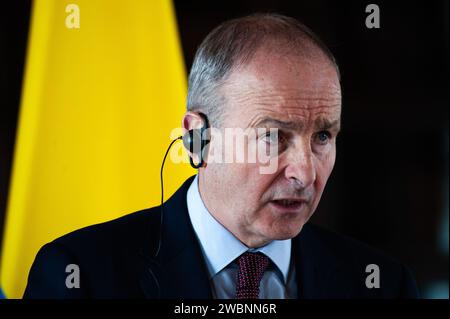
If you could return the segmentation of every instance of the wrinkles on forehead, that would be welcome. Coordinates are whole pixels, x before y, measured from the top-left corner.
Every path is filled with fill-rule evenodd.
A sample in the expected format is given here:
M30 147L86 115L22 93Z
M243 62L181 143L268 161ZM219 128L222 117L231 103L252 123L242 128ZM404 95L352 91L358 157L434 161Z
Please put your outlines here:
M281 105L288 107L294 105L305 108L312 108L324 106L341 106L341 100L340 89L333 86L328 87L321 90L311 90L284 88L277 88L275 89L269 86L259 85L261 86L250 86L246 87L241 84L238 90L233 90L233 86L228 87L230 89L227 93L227 99L238 105L244 105L250 103L261 106L271 106L275 107Z
M321 117L330 121L334 121L340 118L341 106L341 101L340 90L333 86L328 87L317 90L288 89L284 88L268 89L263 85L258 88L246 88L244 84L238 90L230 90L227 95L227 107L230 116L240 117L241 122L247 122L250 126L254 119L266 115L276 119L295 122L301 121L306 122Z
M329 121L335 120L340 117L341 99L341 90L339 81L336 71L326 58L307 59L296 56L284 56L277 54L270 54L265 51L255 55L249 64L232 72L221 89L222 95L225 99L227 111L231 117L240 117L240 122L250 122L261 113L266 115L270 113L272 117L287 120L295 117L297 122L301 117L303 121L314 120L318 117L327 117Z

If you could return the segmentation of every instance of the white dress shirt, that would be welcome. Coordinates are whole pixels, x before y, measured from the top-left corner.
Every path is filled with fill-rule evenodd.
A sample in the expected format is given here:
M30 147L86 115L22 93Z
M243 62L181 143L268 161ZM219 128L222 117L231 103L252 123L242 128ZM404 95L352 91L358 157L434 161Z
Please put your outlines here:
M297 287L295 277L295 268L291 259L291 240L275 240L264 246L257 248L249 248L239 240L210 214L202 201L198 186L198 174L191 185L187 193L187 205L190 219L197 237L199 241L209 274L213 297L217 299L231 299L235 297L236 289L236 282L238 267L235 259L245 252L259 252L265 254L272 262L261 280L259 297L262 299L297 298Z

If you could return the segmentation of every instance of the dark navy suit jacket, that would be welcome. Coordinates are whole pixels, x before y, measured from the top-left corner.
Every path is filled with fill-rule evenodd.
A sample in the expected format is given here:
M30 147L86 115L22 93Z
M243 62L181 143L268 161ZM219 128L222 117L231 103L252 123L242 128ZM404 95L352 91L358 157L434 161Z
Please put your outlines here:
M186 193L193 179L191 176L164 205L164 212L162 228L160 226L160 206L133 213L112 221L77 230L43 246L38 253L30 271L24 298L212 298L211 289L206 266L199 245L189 218L186 201ZM292 253L295 263L299 298L417 298L418 292L414 280L407 268L366 245L326 230L314 225L307 223L298 236L292 239ZM366 267L369 263L378 265L380 272L380 288L366 288ZM79 288L67 288L65 279L74 272L65 273L68 264L78 265L80 272ZM160 228L162 231L162 239L159 254L155 257L159 241Z

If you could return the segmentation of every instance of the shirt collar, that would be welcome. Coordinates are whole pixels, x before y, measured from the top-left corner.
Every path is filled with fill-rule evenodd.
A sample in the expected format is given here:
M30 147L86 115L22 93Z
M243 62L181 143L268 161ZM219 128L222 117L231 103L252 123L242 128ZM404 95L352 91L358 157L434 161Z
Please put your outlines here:
M287 282L291 253L291 239L283 240L275 240L264 246L257 248L249 248L240 241L211 215L202 201L198 186L198 174L187 191L187 205L190 218L193 227L201 246L202 251L205 258L210 277L211 278L226 267L238 257L246 251L263 253L270 258L272 262L276 265L282 274L285 283Z

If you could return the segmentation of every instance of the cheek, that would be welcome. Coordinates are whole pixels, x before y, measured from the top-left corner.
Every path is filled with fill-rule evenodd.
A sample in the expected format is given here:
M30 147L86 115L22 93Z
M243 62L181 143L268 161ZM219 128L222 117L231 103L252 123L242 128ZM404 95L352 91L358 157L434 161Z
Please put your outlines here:
M239 202L243 201L245 204L246 198L254 197L257 192L262 182L261 177L265 176L258 173L258 169L253 168L253 165L238 163L229 163L223 164L215 165L216 176L220 176L217 181L225 191L229 195L234 198L242 198Z
M316 170L316 181L315 185L317 194L321 195L324 189L328 179L330 176L334 167L336 152L335 153L335 148L332 148L334 149L325 156L319 160L317 161Z
M261 174L260 171L259 166L254 164L235 164L230 174L229 179L233 178L232 184L235 185L231 191L234 193L234 197L239 199L239 203L251 210L257 209L261 204L261 200L264 194L273 181L274 175L266 174Z

